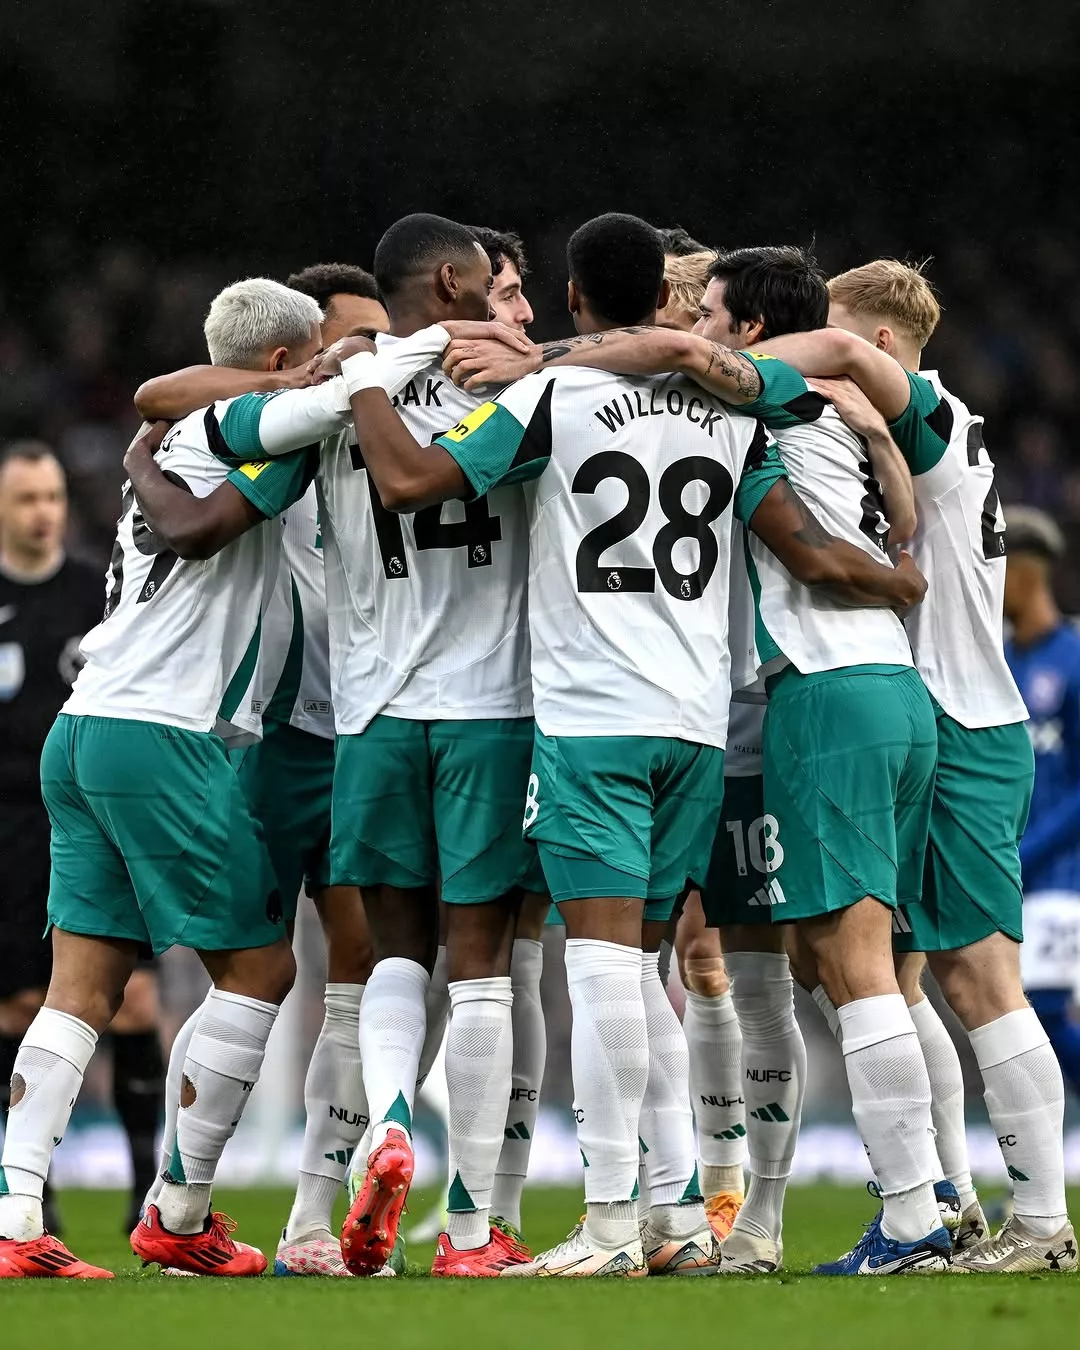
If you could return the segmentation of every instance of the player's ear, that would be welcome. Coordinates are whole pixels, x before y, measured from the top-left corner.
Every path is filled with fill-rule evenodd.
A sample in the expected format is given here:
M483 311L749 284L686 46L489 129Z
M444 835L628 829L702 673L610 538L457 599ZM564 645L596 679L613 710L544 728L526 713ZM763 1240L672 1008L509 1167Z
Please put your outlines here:
M580 298L575 283L570 279L567 288L567 306L570 313L575 315L579 313L581 307Z
M445 303L452 303L456 300L459 288L456 270L452 263L443 263L436 274L436 289L439 299Z
M875 346L879 349L887 353L892 353L894 346L894 336L892 332L888 327L883 325L878 328L875 337Z
M762 339L765 329L764 320L759 318L753 321L747 321L743 326L743 337L747 345L752 346Z
M277 347L271 354L269 359L268 370L273 371L277 371L287 369L292 364L289 359L289 351L287 347Z

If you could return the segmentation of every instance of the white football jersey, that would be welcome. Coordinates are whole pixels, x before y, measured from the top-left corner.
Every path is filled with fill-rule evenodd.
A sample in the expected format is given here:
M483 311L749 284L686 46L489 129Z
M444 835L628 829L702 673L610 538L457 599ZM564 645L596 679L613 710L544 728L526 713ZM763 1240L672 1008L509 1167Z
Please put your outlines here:
M750 552L760 621L757 632L760 661L770 673L790 663L803 674L864 664L910 666L914 663L903 624L889 608L855 608L835 602L796 581L760 539L751 535ZM826 530L860 548L887 565L888 526L879 487L873 478L864 442L850 430L831 406L826 406L816 421L775 431L780 456L796 491Z
M570 366L526 376L438 440L456 458L475 493L526 480L531 522L529 593L534 705L537 724L544 734L572 736L653 735L724 747L730 701L728 607L733 510L747 520L771 486L784 475L770 437L756 419L739 416L680 376L630 377Z
M329 644L322 542L314 482L301 500L281 515L281 554L277 579L263 616L259 658L252 682L234 722L256 737L272 725L286 724L330 740L335 736L330 684Z
M910 551L929 584L925 599L905 621L917 667L928 688L947 714L970 729L1022 722L1029 715L1004 657L1002 632L1005 573L1005 523L994 481L994 467L983 442L983 421L943 387L936 371L910 377L912 402L892 430L912 469L918 527Z
M733 691L729 713L728 739L724 762L724 777L759 777L763 772L762 747L763 725L768 701L764 685L764 678L759 678L752 687Z
M222 425L231 400L187 416L166 434L155 460L172 481L201 499L229 480L268 517L210 559L185 561L161 546L145 522L129 484L125 484L118 530L107 580L106 618L82 640L85 664L63 709L66 713L156 722L201 732L216 730L228 736L257 660L262 614L277 574L281 530L273 518L301 496L315 466L310 456L302 451L273 461L239 464L223 434Z
M404 718L470 720L531 715L528 626L525 600L528 571L528 528L523 491L519 486L500 487L468 505L456 501L405 515L384 508L353 437L347 434L324 446L318 484L326 565L333 699L338 734L358 734L380 713ZM477 396L457 387L443 372L440 357L421 370L393 399L400 416L418 441L427 444L478 407ZM380 356L409 340L380 335L377 340Z

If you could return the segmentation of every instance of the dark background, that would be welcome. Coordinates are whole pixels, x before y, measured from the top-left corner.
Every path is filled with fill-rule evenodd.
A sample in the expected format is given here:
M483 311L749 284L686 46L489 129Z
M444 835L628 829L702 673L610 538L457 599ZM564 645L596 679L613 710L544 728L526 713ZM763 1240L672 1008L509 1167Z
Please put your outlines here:
M368 265L381 230L400 214L419 208L520 231L530 251L536 337L565 332L563 248L568 231L592 214L615 208L684 227L712 245L813 241L829 271L890 254L931 263L947 314L927 356L985 417L1004 499L1048 505L1069 525L1080 524L1080 464L1074 432L1080 348L1080 265L1076 243L1080 6L1030 0L1023 8L968 0L915 0L909 3L622 3L438 5L431 0L341 5L113 0L93 8L54 0L0 6L0 436L37 433L56 443L72 477L77 546L101 557L113 533L122 448L135 423L129 397L140 379L204 356L200 323L215 289L234 278L336 259ZM1067 568L1065 599L1080 602Z

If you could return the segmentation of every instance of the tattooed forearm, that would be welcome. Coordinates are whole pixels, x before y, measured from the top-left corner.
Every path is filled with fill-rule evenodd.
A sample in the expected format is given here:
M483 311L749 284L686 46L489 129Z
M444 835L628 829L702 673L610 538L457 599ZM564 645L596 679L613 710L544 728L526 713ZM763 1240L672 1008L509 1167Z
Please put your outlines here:
M646 326L630 326L613 330L576 336L572 338L551 341L542 345L542 364L546 363L571 354L574 350L586 345L600 346L607 337L622 334L638 335L651 331Z
M604 333L597 333L561 340L557 340L545 343L542 348L542 362L546 364L551 361L570 354L574 350L586 344L599 345L604 341Z
M709 360L701 378L726 379L734 380L738 393L747 400L752 400L758 397L762 389L762 379L754 363L741 355L711 340Z

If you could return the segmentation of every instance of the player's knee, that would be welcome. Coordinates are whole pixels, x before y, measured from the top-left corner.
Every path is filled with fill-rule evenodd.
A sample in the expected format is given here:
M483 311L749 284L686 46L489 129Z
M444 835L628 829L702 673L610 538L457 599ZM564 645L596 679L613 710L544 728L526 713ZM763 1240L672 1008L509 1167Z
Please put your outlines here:
M797 924L785 924L783 928L784 947L795 982L808 993L812 993L821 981L816 958L808 941Z
M290 944L286 941L282 941L266 949L266 964L264 976L264 993L254 995L268 1002L280 1005L293 987L296 975L296 967L295 958Z
M987 1025L1010 1013L1028 1006L1021 984L1018 962L1009 951L1002 953L999 959L992 959L999 954L980 950L981 944L957 951L935 954L931 961L932 970L950 1008L968 1031Z
M221 991L280 1005L291 989L296 976L296 966L291 945L283 938L269 946L236 951L199 953L215 987Z
M895 956L895 969L898 986L910 1008L923 1000L922 978L926 965L926 956L921 953L902 953Z
M545 926L551 903L548 896L526 891L518 915L515 936L519 938L536 941L542 940Z
M128 1033L152 1031L156 1028L159 1014L156 977L152 971L140 969L133 972L124 992L122 1005L117 1014L113 1029Z
M327 949L328 981L335 983L350 983L365 984L375 963L371 936L358 890L353 887L328 887L320 890L314 900L322 926Z
M680 960L680 974L685 988L691 992L704 997L720 997L730 990L730 982L722 955L700 956L696 957L687 955Z

